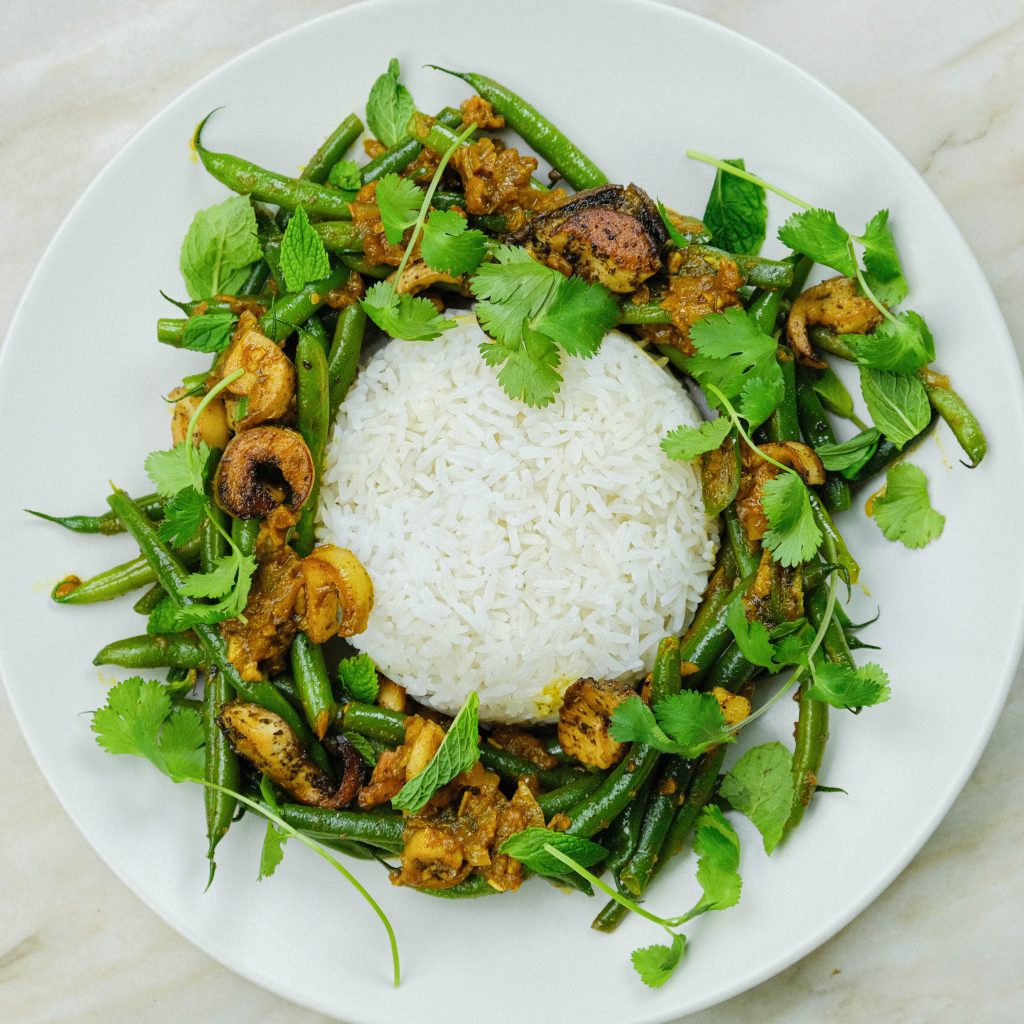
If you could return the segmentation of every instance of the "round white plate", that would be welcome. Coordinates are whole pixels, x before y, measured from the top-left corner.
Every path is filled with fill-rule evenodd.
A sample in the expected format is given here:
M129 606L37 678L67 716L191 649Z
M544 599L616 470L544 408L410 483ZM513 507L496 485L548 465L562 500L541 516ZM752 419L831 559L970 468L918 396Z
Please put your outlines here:
M519 1022L524 1019L659 1022L713 1004L774 974L838 931L897 875L940 821L975 764L1003 702L1021 648L1023 539L1015 521L1024 497L1019 468L1024 421L1020 375L1004 324L978 266L944 210L906 161L858 114L791 64L714 24L662 6L618 0L519 1L509 13L468 0L390 0L341 10L262 45L195 85L136 136L89 188L53 241L21 303L0 361L1 462L6 488L0 568L6 599L0 630L3 674L17 715L44 774L78 826L122 879L180 932L239 973L297 1002L352 1022L419 1020ZM857 508L841 527L861 560L870 597L857 593L858 608L883 610L869 635L894 682L893 702L856 718L836 712L822 780L850 794L819 796L802 826L769 860L742 821L744 894L738 908L694 922L684 967L662 990L644 989L628 964L632 948L661 940L658 928L632 919L610 938L589 930L599 904L534 881L515 896L449 904L390 887L378 866L352 868L375 892L397 928L404 967L402 988L392 990L386 939L376 919L340 878L303 848L290 849L274 879L255 883L261 826L250 816L220 845L218 878L208 893L199 792L169 784L144 762L101 753L82 714L100 704L110 678L89 664L98 646L141 627L126 603L62 609L48 601L48 587L69 569L85 576L134 554L129 538L79 538L21 514L20 507L70 512L102 507L108 479L139 493L149 489L141 467L144 454L169 442L159 396L206 360L154 344L153 321L170 311L157 292L181 293L177 265L179 242L195 210L226 196L190 156L188 141L196 120L218 105L206 143L293 174L345 113L363 108L369 84L395 54L422 109L459 101L468 90L424 63L482 71L512 86L550 113L614 180L635 180L671 205L701 214L711 171L683 158L686 147L746 158L749 167L859 228L881 205L889 208L912 288L910 304L929 319L943 368L984 417L991 453L974 473L958 466L959 451L944 427L913 457L929 474L934 505L948 516L943 538L919 553L885 542ZM678 914L693 902L692 862L680 861L650 897L652 909ZM787 735L794 710L785 701L773 718L754 727L754 741ZM792 211L772 197L773 227Z

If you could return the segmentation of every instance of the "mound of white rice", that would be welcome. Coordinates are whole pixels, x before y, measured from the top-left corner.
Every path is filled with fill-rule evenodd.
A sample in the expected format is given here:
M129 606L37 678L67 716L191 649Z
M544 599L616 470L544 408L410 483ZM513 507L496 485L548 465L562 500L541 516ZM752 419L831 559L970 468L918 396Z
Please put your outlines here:
M555 401L539 411L507 398L477 349L486 336L470 316L439 340L425 343L390 341L370 358L341 407L328 450L321 494L321 540L353 549L373 579L376 600L367 631L351 640L375 660L382 672L440 711L455 713L471 690L479 692L483 721L526 721L552 716L566 687L579 676L636 678L650 669L660 638L685 628L696 607L714 559L718 528L703 512L698 474L690 465L670 462L658 448L663 434L681 423L698 424L700 416L681 387L622 334L610 333L593 359L563 359L563 383Z

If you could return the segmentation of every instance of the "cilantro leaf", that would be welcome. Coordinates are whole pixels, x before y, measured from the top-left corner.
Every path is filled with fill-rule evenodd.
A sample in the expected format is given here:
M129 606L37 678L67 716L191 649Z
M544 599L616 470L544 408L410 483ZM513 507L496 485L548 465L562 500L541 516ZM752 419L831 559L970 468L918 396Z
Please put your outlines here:
M330 274L330 262L324 243L310 223L305 209L300 204L289 220L282 238L280 252L280 263L287 288L290 292L298 292L309 283L320 280Z
M258 877L259 882L272 875L283 858L283 847L289 837L287 833L277 827L272 820L268 820L261 852ZM281 815L281 808L273 788L273 784L265 773L260 780L260 793L267 804L276 814Z
M732 423L727 417L721 416L716 419L704 422L700 427L680 426L669 432L661 441L661 449L671 460L689 461L704 453L712 451L720 447L731 430Z
M192 468L184 442L180 442L173 449L150 452L145 461L145 470L156 490L162 497L171 498L185 488L192 487L201 492L203 482L200 476L198 482ZM199 442L195 459L197 464L205 466L210 456L210 448L203 442Z
M424 200L424 191L411 181L392 172L385 175L377 182L376 197L387 241L393 245L400 243L406 230L415 223Z
M343 659L338 664L338 677L345 693L355 700L365 703L373 703L377 698L379 686L376 666L368 654L364 652L355 656Z
M525 327L517 345L510 345L499 342L480 344L480 351L486 362L493 367L501 366L497 378L504 391L513 399L520 399L531 407L542 407L550 403L558 391L562 378L558 371L560 360L557 346L546 337Z
M934 360L935 356L934 341L925 321L915 311L904 311L896 320L884 319L872 333L863 335L841 335L842 340L851 347L860 366L903 373L910 373Z
M100 746L111 754L129 754L143 757L175 781L202 777L204 769L202 722L198 714L190 708L172 708L169 692L162 684L135 676L116 684L108 693L105 706L92 713L92 729Z
M746 661L775 672L781 670L785 663L778 660L778 653L772 643L769 631L761 622L748 620L744 602L739 598L735 598L730 604L725 621Z
M873 455L881 438L881 432L876 428L872 427L841 443L825 444L818 446L815 450L826 469L835 472L840 472L848 479L853 479Z
M857 708L876 705L890 700L890 686L887 674L878 664L870 663L853 669L848 666L827 662L815 667L813 683L807 692L808 696L838 708Z
M451 781L461 772L469 769L479 758L478 712L479 698L475 692L471 692L450 726L440 746L422 772L406 782L401 789L392 799L392 807L415 814L423 808L437 789Z
M392 58L386 71L377 78L371 88L366 107L366 122L374 136L386 146L390 148L402 141L407 136L407 125L415 110L413 99L407 88L399 82L400 68L398 59Z
M361 170L355 162L350 160L338 160L330 169L328 176L328 183L340 189L347 191L358 191L362 186Z
M793 249L826 266L831 267L847 277L856 277L857 268L850 251L850 235L837 221L835 213L825 209L812 209L792 214L778 232L778 239Z
M455 211L434 211L430 214L424 225L421 247L422 257L431 268L448 274L459 275L472 272L479 266L487 251L487 240L482 231L469 229L466 219Z
M723 312L704 317L692 326L690 332L696 354L684 359L684 367L702 385L713 384L731 400L738 397L747 381L754 378L761 379L765 388L782 387L782 374L776 358L777 343L774 338L762 331L741 307L733 307ZM709 395L709 403L715 404Z
M903 374L863 367L860 371L861 388L870 415L875 426L879 428L885 436L900 448L920 433L928 424L931 414L927 393L921 380L916 374Z
M863 262L869 287L879 300L893 306L903 301L908 290L892 235L888 225L889 211L884 209L877 212L868 223L862 236L855 238L864 248Z
M781 377L768 381L758 377L748 377L744 383L740 392L738 410L739 414L747 420L749 429L753 430L765 422L783 400L784 394L784 384Z
M681 961L685 950L686 939L683 934L673 933L671 946L656 944L634 950L631 956L631 962L644 984L653 988L661 987L671 976Z
M560 344L568 355L587 358L595 354L599 348L605 334L618 322L619 304L603 285L590 283L579 277L565 278L553 271L557 278L553 298L542 314L532 325L534 329Z
M761 503L770 527L763 538L762 543L772 554L773 560L787 567L794 567L811 558L822 542L822 534L814 520L807 489L798 475L791 472L786 472L763 484Z
M479 322L486 332L500 342L513 346L520 341L523 323L536 317L549 300L562 275L535 261L524 248L500 244L493 251L496 262L483 264L472 278L470 284L473 295L477 299L476 314Z
M901 463L888 468L885 491L873 500L871 512L886 538L892 541L899 541L909 548L922 548L942 534L946 518L932 508L928 495L926 474L918 467L908 463Z
M158 538L175 546L180 546L193 538L207 516L207 504L205 496L190 486L184 488L174 495L165 507L165 515L157 529Z
M599 844L579 837L538 827L530 827L509 837L500 847L499 852L520 861L529 870L547 877L560 877L566 873L566 865L544 849L546 845L552 846L571 857L582 867L592 866L607 856L608 850Z
M376 325L393 338L411 341L426 341L435 339L454 326L454 322L442 316L428 300L406 294L398 295L390 282L380 281L369 289L361 302L363 308Z
M248 197L240 194L196 213L186 233L181 249L179 265L189 296L193 299L207 298L223 293L234 293L244 284L251 264L262 257L262 250L258 240L255 213Z
M738 871L740 850L738 836L720 809L714 805L708 805L703 809L697 823L693 848L699 857L696 877L703 890L703 898L690 916L709 911L726 909L737 904L740 898L742 881Z
M236 319L232 313L225 311L206 313L188 318L183 327L181 347L193 351L212 353L221 353L230 342Z
M771 854L783 837L785 825L790 816L794 794L792 774L792 755L780 742L770 742L750 749L738 760L724 777L720 786L720 794L733 808L747 816L762 835L765 852Z
M683 690L657 702L653 709L658 724L675 742L685 757L692 758L714 745L733 741L733 736L727 732L727 725L718 701L711 694L688 690Z
M625 700L615 708L610 718L610 733L614 739L620 742L642 742L664 753L680 753L679 746L661 728L651 709L638 695Z
M710 231L713 244L730 252L754 255L758 253L766 237L767 209L765 188L755 183L726 173L718 169L702 221ZM724 161L742 170L746 168L742 158Z

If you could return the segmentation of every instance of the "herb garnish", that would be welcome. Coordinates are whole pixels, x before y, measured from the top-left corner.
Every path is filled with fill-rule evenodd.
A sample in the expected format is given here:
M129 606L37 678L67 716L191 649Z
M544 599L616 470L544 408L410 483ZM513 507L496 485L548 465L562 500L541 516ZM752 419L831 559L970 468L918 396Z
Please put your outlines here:
M936 538L943 532L945 517L932 508L928 495L926 475L918 466L902 462L889 468L884 491L872 501L871 513L888 540L900 542L910 548L921 548Z
M406 138L407 125L415 110L415 106L410 92L400 81L400 64L395 57L389 61L387 70L378 77L371 88L366 107L366 119L368 127L375 137L387 147L393 147Z
M180 256L180 268L189 296L194 299L204 299L223 293L233 293L245 283L250 266L264 255L258 239L255 213L248 196L238 195L198 212L189 226L183 241Z
M308 284L322 279L330 274L331 270L328 254L322 240L310 223L305 210L300 204L288 222L281 242L280 263L288 292L299 292Z

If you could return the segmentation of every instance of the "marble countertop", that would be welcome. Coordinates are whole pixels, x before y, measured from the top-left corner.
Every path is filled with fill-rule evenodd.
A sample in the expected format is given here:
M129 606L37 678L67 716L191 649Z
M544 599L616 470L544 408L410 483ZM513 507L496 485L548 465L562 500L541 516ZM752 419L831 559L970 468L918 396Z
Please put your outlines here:
M980 261L1022 352L1024 339L1024 7L1020 0L983 0L970 4L869 0L796 0L771 4L742 0L685 0L676 4L757 39L820 78L867 116L910 158L951 213ZM753 1018L764 1024L981 1021L999 1024L1024 1020L1024 952L1019 923L1024 906L1024 835L1018 740L1024 729L1024 687L1019 669L1009 702L979 765L945 820L909 867L873 905L819 950L756 989L687 1019L688 1024L716 1024ZM0 197L0 334L52 233L90 180L141 126L193 81L244 49L298 22L343 5L335 0L223 0L213 5L194 0L7 0L0 49ZM249 984L195 949L153 914L98 859L57 803L29 755L4 695L0 690L0 762L6 766L0 797L0 1003L4 1020L19 1024L61 1021L148 1024L183 1020L315 1024L328 1020Z

